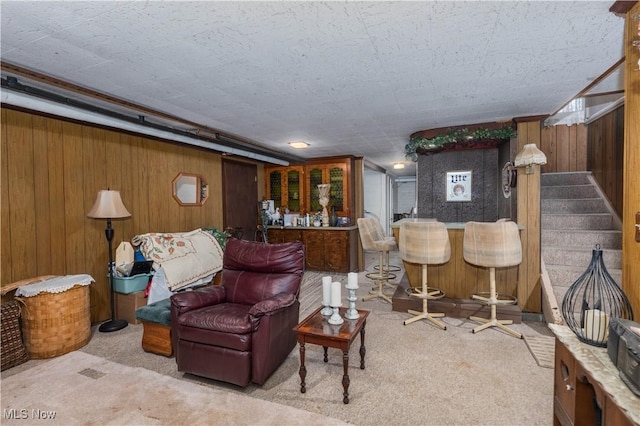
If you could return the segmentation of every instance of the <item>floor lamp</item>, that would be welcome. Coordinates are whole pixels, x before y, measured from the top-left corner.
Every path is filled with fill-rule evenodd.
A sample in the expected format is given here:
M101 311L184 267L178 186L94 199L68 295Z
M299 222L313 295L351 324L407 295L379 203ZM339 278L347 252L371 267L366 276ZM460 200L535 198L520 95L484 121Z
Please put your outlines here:
M87 215L89 218L98 219L107 219L107 226L105 230L105 235L108 242L109 258L109 277L111 301L111 319L101 324L99 328L99 332L113 332L125 328L129 323L125 320L117 320L115 314L115 297L113 277L113 264L112 243L114 231L111 225L112 219L125 218L132 216L125 207L120 196L120 192L108 189L99 191L95 203Z

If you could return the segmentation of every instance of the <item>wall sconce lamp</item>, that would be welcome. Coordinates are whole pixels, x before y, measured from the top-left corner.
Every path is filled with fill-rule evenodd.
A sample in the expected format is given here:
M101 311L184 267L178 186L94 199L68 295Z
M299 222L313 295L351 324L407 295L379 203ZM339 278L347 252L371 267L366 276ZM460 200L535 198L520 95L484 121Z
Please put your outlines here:
M543 165L547 163L547 159L545 154L541 151L538 148L535 144L525 144L521 151L516 155L514 162L514 167L526 167L526 174L531 174L534 172L533 165Z
M114 235L114 231L112 227L112 219L129 218L131 215L124 205L120 196L120 192L108 189L99 191L95 202L91 210L87 213L87 217L94 219L106 219L106 224L105 235L108 243L109 257L109 265L108 269L109 273L110 292L111 300L111 316L110 320L101 324L99 328L99 332L113 332L127 327L128 323L125 319L116 319L115 310L115 297L113 277L113 263L112 242Z
M510 198L511 193L511 189L517 187L517 170L511 161L507 161L504 165L502 171L502 189L504 198Z

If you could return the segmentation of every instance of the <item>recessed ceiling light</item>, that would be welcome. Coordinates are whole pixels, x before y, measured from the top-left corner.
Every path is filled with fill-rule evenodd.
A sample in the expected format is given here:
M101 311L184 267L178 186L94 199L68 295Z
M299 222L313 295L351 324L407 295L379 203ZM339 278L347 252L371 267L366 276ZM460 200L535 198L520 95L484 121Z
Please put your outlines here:
M401 163L397 162L399 163L394 163L393 168L396 169L404 169L405 165L404 163Z
M303 141L298 141L296 142L290 142L289 144L292 148L301 149L307 148L309 145L309 144Z

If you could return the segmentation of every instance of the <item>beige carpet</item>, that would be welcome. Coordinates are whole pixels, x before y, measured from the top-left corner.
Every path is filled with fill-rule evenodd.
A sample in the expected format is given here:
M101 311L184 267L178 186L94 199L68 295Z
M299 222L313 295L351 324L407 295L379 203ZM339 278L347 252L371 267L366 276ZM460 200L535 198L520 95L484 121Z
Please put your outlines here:
M57 425L92 424L107 425L215 425L219 424L240 425L327 424L338 425L344 422L306 411L196 383L177 379L142 368L130 367L112 362L96 356L77 351L62 356L2 380L2 425L52 424Z
M299 353L297 347L263 386L252 385L242 388L177 372L175 359L143 352L140 346L142 327L134 325L115 333L98 333L94 328L91 342L80 350L137 369L147 369L186 382L220 391L227 397L238 396L251 397L238 402L238 410L249 411L267 401L360 425L549 425L552 420L553 394L553 370L539 367L524 342L493 328L474 335L471 331L476 324L463 319L444 318L448 330L444 331L422 321L404 327L402 322L410 315L392 311L390 304L377 300L362 303L361 299L372 287L360 273L357 307L371 310L366 327L366 370L359 370L359 341L351 347L349 364L350 384L350 404L342 404L342 354L330 348L328 364L322 361L322 348L315 345L306 345L307 393L300 394ZM320 280L324 273L306 273L301 296L301 318L318 306L321 295ZM549 335L549 330L542 323L522 323L512 327L526 335ZM32 361L2 373L3 380L17 371L30 371L41 362L47 366L58 359L47 361ZM18 390L6 391L2 383L3 408L7 397L12 398ZM43 390L40 396L32 395L35 401L48 401L49 393ZM82 423L95 423L90 410ZM142 393L148 387L144 381L136 381ZM333 274L334 279L343 280L347 276ZM123 417L118 424L128 424ZM224 423L235 422L232 417Z

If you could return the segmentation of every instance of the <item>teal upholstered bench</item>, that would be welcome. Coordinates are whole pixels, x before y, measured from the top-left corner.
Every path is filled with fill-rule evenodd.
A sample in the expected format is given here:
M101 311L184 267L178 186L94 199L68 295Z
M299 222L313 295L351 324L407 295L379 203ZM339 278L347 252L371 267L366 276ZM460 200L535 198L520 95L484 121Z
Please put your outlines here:
M146 351L167 356L171 356L173 352L171 340L171 322L170 299L166 299L138 308L135 312L136 318L141 321L143 328L142 348Z

